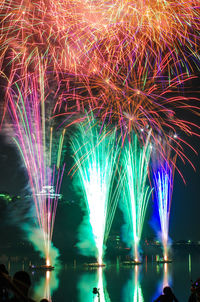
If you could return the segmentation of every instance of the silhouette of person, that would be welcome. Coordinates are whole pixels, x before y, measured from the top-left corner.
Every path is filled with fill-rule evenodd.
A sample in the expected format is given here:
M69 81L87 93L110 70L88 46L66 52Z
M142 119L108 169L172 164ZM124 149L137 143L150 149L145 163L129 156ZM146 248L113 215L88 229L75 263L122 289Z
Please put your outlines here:
M8 272L4 264L0 264L0 301L6 301L8 298L9 280L9 277Z
M200 300L200 278L198 278L193 284L192 282L191 289L191 294L189 298L188 302L199 302Z
M200 302L200 287L198 287L194 290L193 291L189 298L188 302Z
M154 302L178 302L177 298L176 298L171 289L168 285L167 287L164 287L163 292L163 294L158 297Z
M31 301L30 299L29 301L28 295L29 289L31 285L31 282L30 277L28 273L24 271L19 271L15 273L13 279L13 287L12 289L14 293L14 296L8 301L12 302Z

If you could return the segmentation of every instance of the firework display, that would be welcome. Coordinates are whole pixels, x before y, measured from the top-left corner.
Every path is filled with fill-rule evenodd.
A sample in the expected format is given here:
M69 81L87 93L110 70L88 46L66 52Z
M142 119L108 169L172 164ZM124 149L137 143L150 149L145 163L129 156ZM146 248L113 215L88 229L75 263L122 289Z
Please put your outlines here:
M152 132L152 136L156 142L158 133L167 139L169 144L173 142L173 148L184 157L183 153L179 147L180 142L174 139L174 133L180 131L189 136L198 132L199 127L193 123L182 119L176 114L187 106L187 111L198 111L198 107L194 105L197 98L193 97L185 97L181 91L183 85L196 77L192 76L188 78L187 74L180 74L170 79L163 75L165 70L164 66L159 65L159 67L148 69L142 66L135 66L134 70L129 71L129 66L126 67L122 66L120 70L110 73L110 70L105 68L94 77L86 77L77 85L79 92L75 93L76 100L83 104L83 98L89 104L89 108L93 108L96 115L101 119L102 123L107 123L117 125L120 129L121 133L124 138L130 133L134 132L139 136L142 130L147 135L150 128Z
M53 124L51 125L48 116L46 116L45 110L48 106L48 102L43 100L41 91L40 97L35 86L36 84L30 77L27 81L28 88L22 84L21 87L16 85L16 91L13 89L9 94L8 105L8 109L11 119L11 123L13 139L19 150L25 166L28 175L36 212L39 229L41 230L44 244L40 251L41 251L46 260L46 264L49 265L52 263L51 254L51 244L55 219L57 204L61 196L60 191L65 165L61 166L61 156L65 132L65 130L62 131L60 135L54 133Z
M126 233L130 236L129 240L132 246L132 255L137 263L139 260L140 262L139 245L142 233L144 221L148 203L150 197L151 189L147 184L148 172L148 168L151 152L151 146L149 140L151 131L149 134L144 145L141 148L138 139L136 135L134 135L132 140L129 141L127 145L124 146L123 160L124 174L125 174L123 182L124 191L123 202L123 211L125 212L126 218L129 222L129 231Z
M163 260L168 261L169 238L168 239L169 233L169 223L171 206L173 186L174 174L175 166L177 155L170 159L171 151L167 145L166 148L166 158L161 158L158 153L157 156L154 153L154 158L152 166L153 166L153 170L154 192L156 201L157 211L159 218L160 231L159 231L161 240L163 248ZM159 161L155 160L159 157ZM163 149L165 144L163 142Z
M92 116L88 116L87 121L78 124L78 128L77 135L71 138L71 143L74 154L75 164L74 169L78 169L79 177L79 182L82 188L83 193L89 219L97 251L96 256L100 265L102 265L102 263L104 252L104 245L108 237L117 204L118 191L113 192L113 185L115 169L118 152L118 146L115 144L116 138L115 132L108 132L103 128L101 133L97 123Z
M73 134L69 131L70 141L75 162L70 174L78 178L78 189L82 192L95 248L92 253L102 266L107 241L119 198L123 212L129 226L129 235L125 241L132 247L135 260L140 261L139 246L151 190L148 184L152 163L153 187L160 223L161 238L165 259L168 255L169 243L169 220L172 197L173 179L175 169L184 178L177 166L176 157L184 163L188 162L193 166L190 159L185 152L185 147L195 151L186 138L199 135L199 125L190 119L191 115L199 115L198 97L190 91L187 95L185 86L190 87L197 77L200 65L200 11L199 0L130 0L38 0L3 0L0 4L0 80L3 96L0 108L0 128L4 124L12 129L11 134L23 160L29 180L35 207L39 229L42 234L43 248L40 248L48 264L52 261L50 252L56 212L65 167L62 156L66 129L74 130ZM81 237L88 237L82 228ZM185 112L191 113L187 118ZM91 249L92 241L88 243Z
M70 70L75 72L102 66L102 60L111 62L120 66L131 57L141 61L154 57L158 65L161 58L167 54L170 56L170 61L176 61L181 70L184 65L186 70L192 69L191 60L197 64L199 58L198 47L200 26L198 1L166 1L162 0L136 1L119 0L108 2L104 0L92 1L69 0L65 1L41 0L37 2L24 0L10 1L6 0L1 4L2 27L1 31L2 49L2 54L6 55L7 50L11 50L14 67L24 64L29 67L37 57L38 52L48 61L55 70L64 72Z

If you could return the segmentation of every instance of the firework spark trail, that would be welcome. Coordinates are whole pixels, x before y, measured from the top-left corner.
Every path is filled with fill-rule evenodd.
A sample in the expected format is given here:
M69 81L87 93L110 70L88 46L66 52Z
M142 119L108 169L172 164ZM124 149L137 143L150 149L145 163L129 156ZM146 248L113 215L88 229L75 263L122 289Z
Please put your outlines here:
M170 245L169 244L169 224L172 196L173 188L174 174L177 155L171 158L171 151L168 144L166 148L163 143L163 147L165 152L162 157L161 153L158 155L158 147L156 152L154 155L155 158L152 159L153 183L154 181L154 194L156 202L156 206L159 219L160 229L159 231L163 248L164 260L168 260L168 253Z
M63 104L68 103L70 99L82 106L86 106L91 110L95 111L95 115L101 118L102 123L116 124L121 130L124 139L132 130L139 135L141 131L147 132L152 128L152 135L157 141L157 134L161 132L164 137L167 136L166 132L170 133L183 132L188 136L194 135L198 135L199 130L199 126L181 118L180 112L187 110L198 114L199 110L198 101L200 100L196 97L187 97L183 92L183 86L190 83L196 77L185 74L180 74L170 79L164 75L165 67L164 61L157 69L147 69L140 66L135 66L135 69L128 72L129 68L123 66L119 71L115 70L115 73L110 73L109 63L100 73L93 76L79 78L76 83L76 88L63 94ZM182 159L186 159L185 155L182 148L180 148L180 143L187 144L184 140L180 141L176 140L173 147ZM60 101L58 100L58 107Z
M3 58L7 50L12 50L12 56L10 60L24 67L32 64L38 53L48 60L48 64L56 73L69 71L77 73L81 70L86 72L102 65L102 61L107 60L120 67L124 61L134 57L133 63L139 59L142 63L147 57L150 63L153 55L157 66L168 53L177 67L173 71L180 70L190 73L194 65L198 65L199 57L198 51L200 26L199 18L200 14L200 8L197 0L189 1L158 1L154 0L144 1L131 1L121 0L109 2L103 0L95 1L50 1L41 0L36 3L23 0L14 1L5 1L1 8L1 50ZM173 73L171 63L167 70Z
M67 113L80 112L89 108L93 110L98 108L101 113L102 121L118 119L120 125L126 125L128 116L128 128L132 127L135 120L136 128L139 124L150 124L151 129L164 127L169 123L172 128L176 126L191 134L191 128L189 124L183 126L184 122L177 119L174 114L180 105L184 103L190 107L189 100L180 96L169 98L165 95L171 88L178 91L193 70L198 69L199 55L198 51L200 22L199 17L200 8L197 1L188 2L184 1L129 1L124 0L108 2L102 0L96 1L46 1L42 0L36 3L24 0L12 1L5 0L1 7L1 61L2 71L7 65L10 83L15 81L15 73L25 78L27 73L40 73L40 63L46 71L46 83L50 88L53 81L58 101L57 108L61 108L64 102ZM79 81L87 93L80 95L81 86L74 87ZM160 79L158 84L158 70L160 74ZM72 85L74 78L76 83ZM168 80L169 86L165 85Z
M45 257L47 262L53 261L50 256L51 252L51 244L55 219L57 204L60 197L60 191L65 165L60 166L60 159L58 160L58 164L56 167L57 141L55 143L56 135L52 141L52 128L48 129L50 125L49 116L47 119L45 113L45 107L49 104L41 98L35 82L28 78L28 83L22 83L20 87L16 85L16 91L10 89L8 103L8 108L11 118L11 125L13 129L13 138L19 150L25 165L28 174L30 186L32 191L32 195L34 200L38 223L43 235L44 245L41 251ZM61 134L59 150L59 157L61 156L61 152L65 131L65 129ZM28 84L28 89L26 86Z
M148 176L148 167L150 159L151 153L151 148L150 139L151 131L149 131L149 134L143 146L141 148L137 137L135 133L128 143L124 145L124 149L122 151L122 163L124 170L123 185L124 189L123 202L124 206L123 207L124 214L130 225L129 232L129 238L125 238L132 247L132 252L135 260L139 261L140 257L139 250L139 245L142 233L146 211L151 192L150 187L146 184Z
M164 259L165 260L169 259L168 258L168 238L169 226L169 222L171 203L172 179L172 175L171 168L166 167L153 173L154 174L155 192L157 201L159 214L161 230L161 239L163 247ZM166 163L166 166L170 164Z
M73 20L73 6L71 2L71 12L67 1L61 7L59 2L48 1L38 1L38 3L34 3L29 1L5 1L5 3L2 7L1 16L1 34L2 48L1 46L2 58L7 56L13 69L23 73L31 70L36 67L38 58L48 62L49 69L51 73L71 71L76 71L76 64L78 67L81 54L84 48L79 43L81 33L81 26L79 29L79 36L77 26ZM82 60L80 64L84 64ZM75 39L76 35L79 38Z
M116 164L118 153L118 148L116 140L116 131L109 131L105 128L101 129L100 128L92 115L87 117L86 121L78 124L77 127L76 135L72 136L71 140L71 144L74 154L75 165L73 169L78 170L79 182L84 193L84 198L87 209L87 214L91 225L97 251L98 263L102 264L102 260L105 248L104 245L108 237L117 204L118 196L118 189L112 192L112 188L116 166Z

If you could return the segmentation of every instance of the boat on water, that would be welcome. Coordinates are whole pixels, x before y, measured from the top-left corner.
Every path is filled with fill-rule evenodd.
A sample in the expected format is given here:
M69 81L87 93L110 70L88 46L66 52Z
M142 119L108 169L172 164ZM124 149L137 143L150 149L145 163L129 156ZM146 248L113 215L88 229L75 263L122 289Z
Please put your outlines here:
M103 267L107 266L103 263L93 262L95 263L84 263L84 266L92 268L99 267Z
M127 261L123 261L122 264L125 265L129 266L136 265L140 265L143 263L141 261L137 260L125 260Z
M35 265L31 264L30 266L29 264L29 269L34 270L38 270L51 271L55 269L55 267L50 265Z
M159 264L168 263L172 263L172 261L173 260L169 259L164 260L166 259L160 259L155 261L157 262L155 263Z

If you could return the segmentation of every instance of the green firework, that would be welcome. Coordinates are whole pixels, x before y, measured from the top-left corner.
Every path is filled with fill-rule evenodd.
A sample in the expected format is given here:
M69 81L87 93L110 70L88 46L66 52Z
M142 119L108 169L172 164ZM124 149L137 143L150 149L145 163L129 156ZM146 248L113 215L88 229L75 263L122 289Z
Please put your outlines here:
M126 220L129 226L128 237L126 234L126 239L132 247L135 260L139 261L139 244L143 228L146 211L151 192L150 186L147 184L148 172L148 168L151 152L151 146L149 142L150 132L142 146L140 144L136 135L137 134L133 134L129 141L125 144L123 149L121 158L124 171L123 182L122 180L123 188L123 209Z
M104 246L108 236L116 209L118 197L118 184L113 191L113 184L116 168L116 164L118 156L118 145L116 141L116 130L110 132L105 126L102 130L92 115L87 117L85 121L78 124L76 133L71 137L71 143L74 154L75 165L74 165L73 170L78 172L78 182L84 194L84 199L87 210L87 214L92 230L97 252L94 256L98 257L98 262L101 263L102 261L104 250Z

